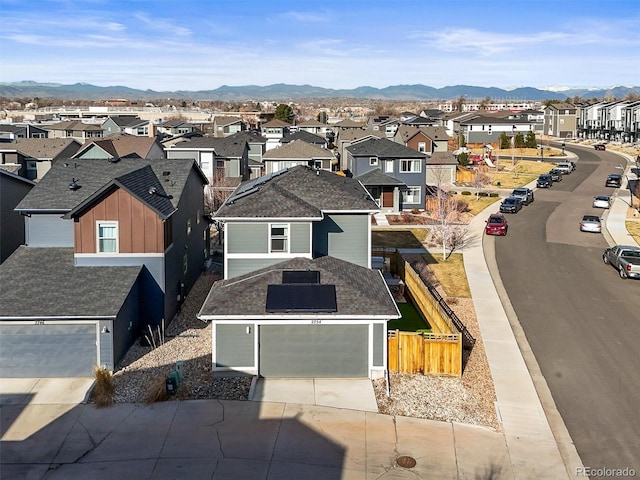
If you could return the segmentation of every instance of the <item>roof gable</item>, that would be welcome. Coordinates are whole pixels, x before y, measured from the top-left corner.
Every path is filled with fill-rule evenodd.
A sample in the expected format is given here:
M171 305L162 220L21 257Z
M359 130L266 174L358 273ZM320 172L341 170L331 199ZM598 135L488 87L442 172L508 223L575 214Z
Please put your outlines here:
M390 140L386 138L376 138L367 140L351 145L346 148L354 157L361 156L375 156L379 158L426 158L425 154L407 147L399 143Z

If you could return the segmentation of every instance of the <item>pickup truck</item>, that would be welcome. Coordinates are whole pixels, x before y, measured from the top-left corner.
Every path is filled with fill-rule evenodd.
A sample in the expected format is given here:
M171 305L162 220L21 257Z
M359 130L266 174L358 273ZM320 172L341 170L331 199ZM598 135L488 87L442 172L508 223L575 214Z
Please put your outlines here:
M624 245L616 245L605 250L602 257L604 263L609 264L618 270L620 277L624 279L629 278L640 278L640 247Z

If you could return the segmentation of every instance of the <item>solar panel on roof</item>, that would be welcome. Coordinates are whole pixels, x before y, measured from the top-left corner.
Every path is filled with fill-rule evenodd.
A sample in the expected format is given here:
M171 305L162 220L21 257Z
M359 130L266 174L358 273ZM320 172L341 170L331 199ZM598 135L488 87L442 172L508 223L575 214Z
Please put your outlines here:
M337 312L337 306L335 285L299 284L285 284L281 285L268 285L266 304L266 311L270 313L289 312Z
M301 270L296 271L282 271L282 284L320 284L320 271Z

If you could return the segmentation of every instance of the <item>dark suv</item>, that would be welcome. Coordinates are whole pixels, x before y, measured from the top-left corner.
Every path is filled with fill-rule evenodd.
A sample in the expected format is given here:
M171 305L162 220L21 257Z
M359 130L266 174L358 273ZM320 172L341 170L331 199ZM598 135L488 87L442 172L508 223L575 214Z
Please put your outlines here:
M504 199L500 205L499 211L502 213L517 213L522 207L522 203L520 198L515 197L511 196Z
M606 180L605 185L607 187L620 188L622 183L622 176L619 174L609 174Z
M549 174L543 174L538 177L536 184L537 188L549 188L552 186L553 182L552 178Z
M606 148L604 144L595 144L594 146L595 150L602 150L602 151L606 150Z

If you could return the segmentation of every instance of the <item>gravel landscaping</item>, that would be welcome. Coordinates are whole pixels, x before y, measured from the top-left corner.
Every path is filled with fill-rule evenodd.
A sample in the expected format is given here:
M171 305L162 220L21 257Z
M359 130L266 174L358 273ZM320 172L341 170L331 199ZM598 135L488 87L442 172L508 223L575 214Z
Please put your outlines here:
M183 360L184 378L176 392L169 400L206 399L247 400L252 378L212 378L211 368L212 338L211 326L195 318L212 285L221 276L211 273L203 273L187 297L179 313L166 330L164 343L158 339L155 348L137 343L131 347L114 375L116 403L142 403L147 401L151 392L164 389L165 379L175 367L176 360ZM457 298L452 308L476 339L476 343L468 359L462 378L438 377L418 375L390 374L391 397L387 397L385 380L377 380L373 382L380 413L466 423L486 426L495 429L499 429L494 406L495 392L475 316L472 298Z

